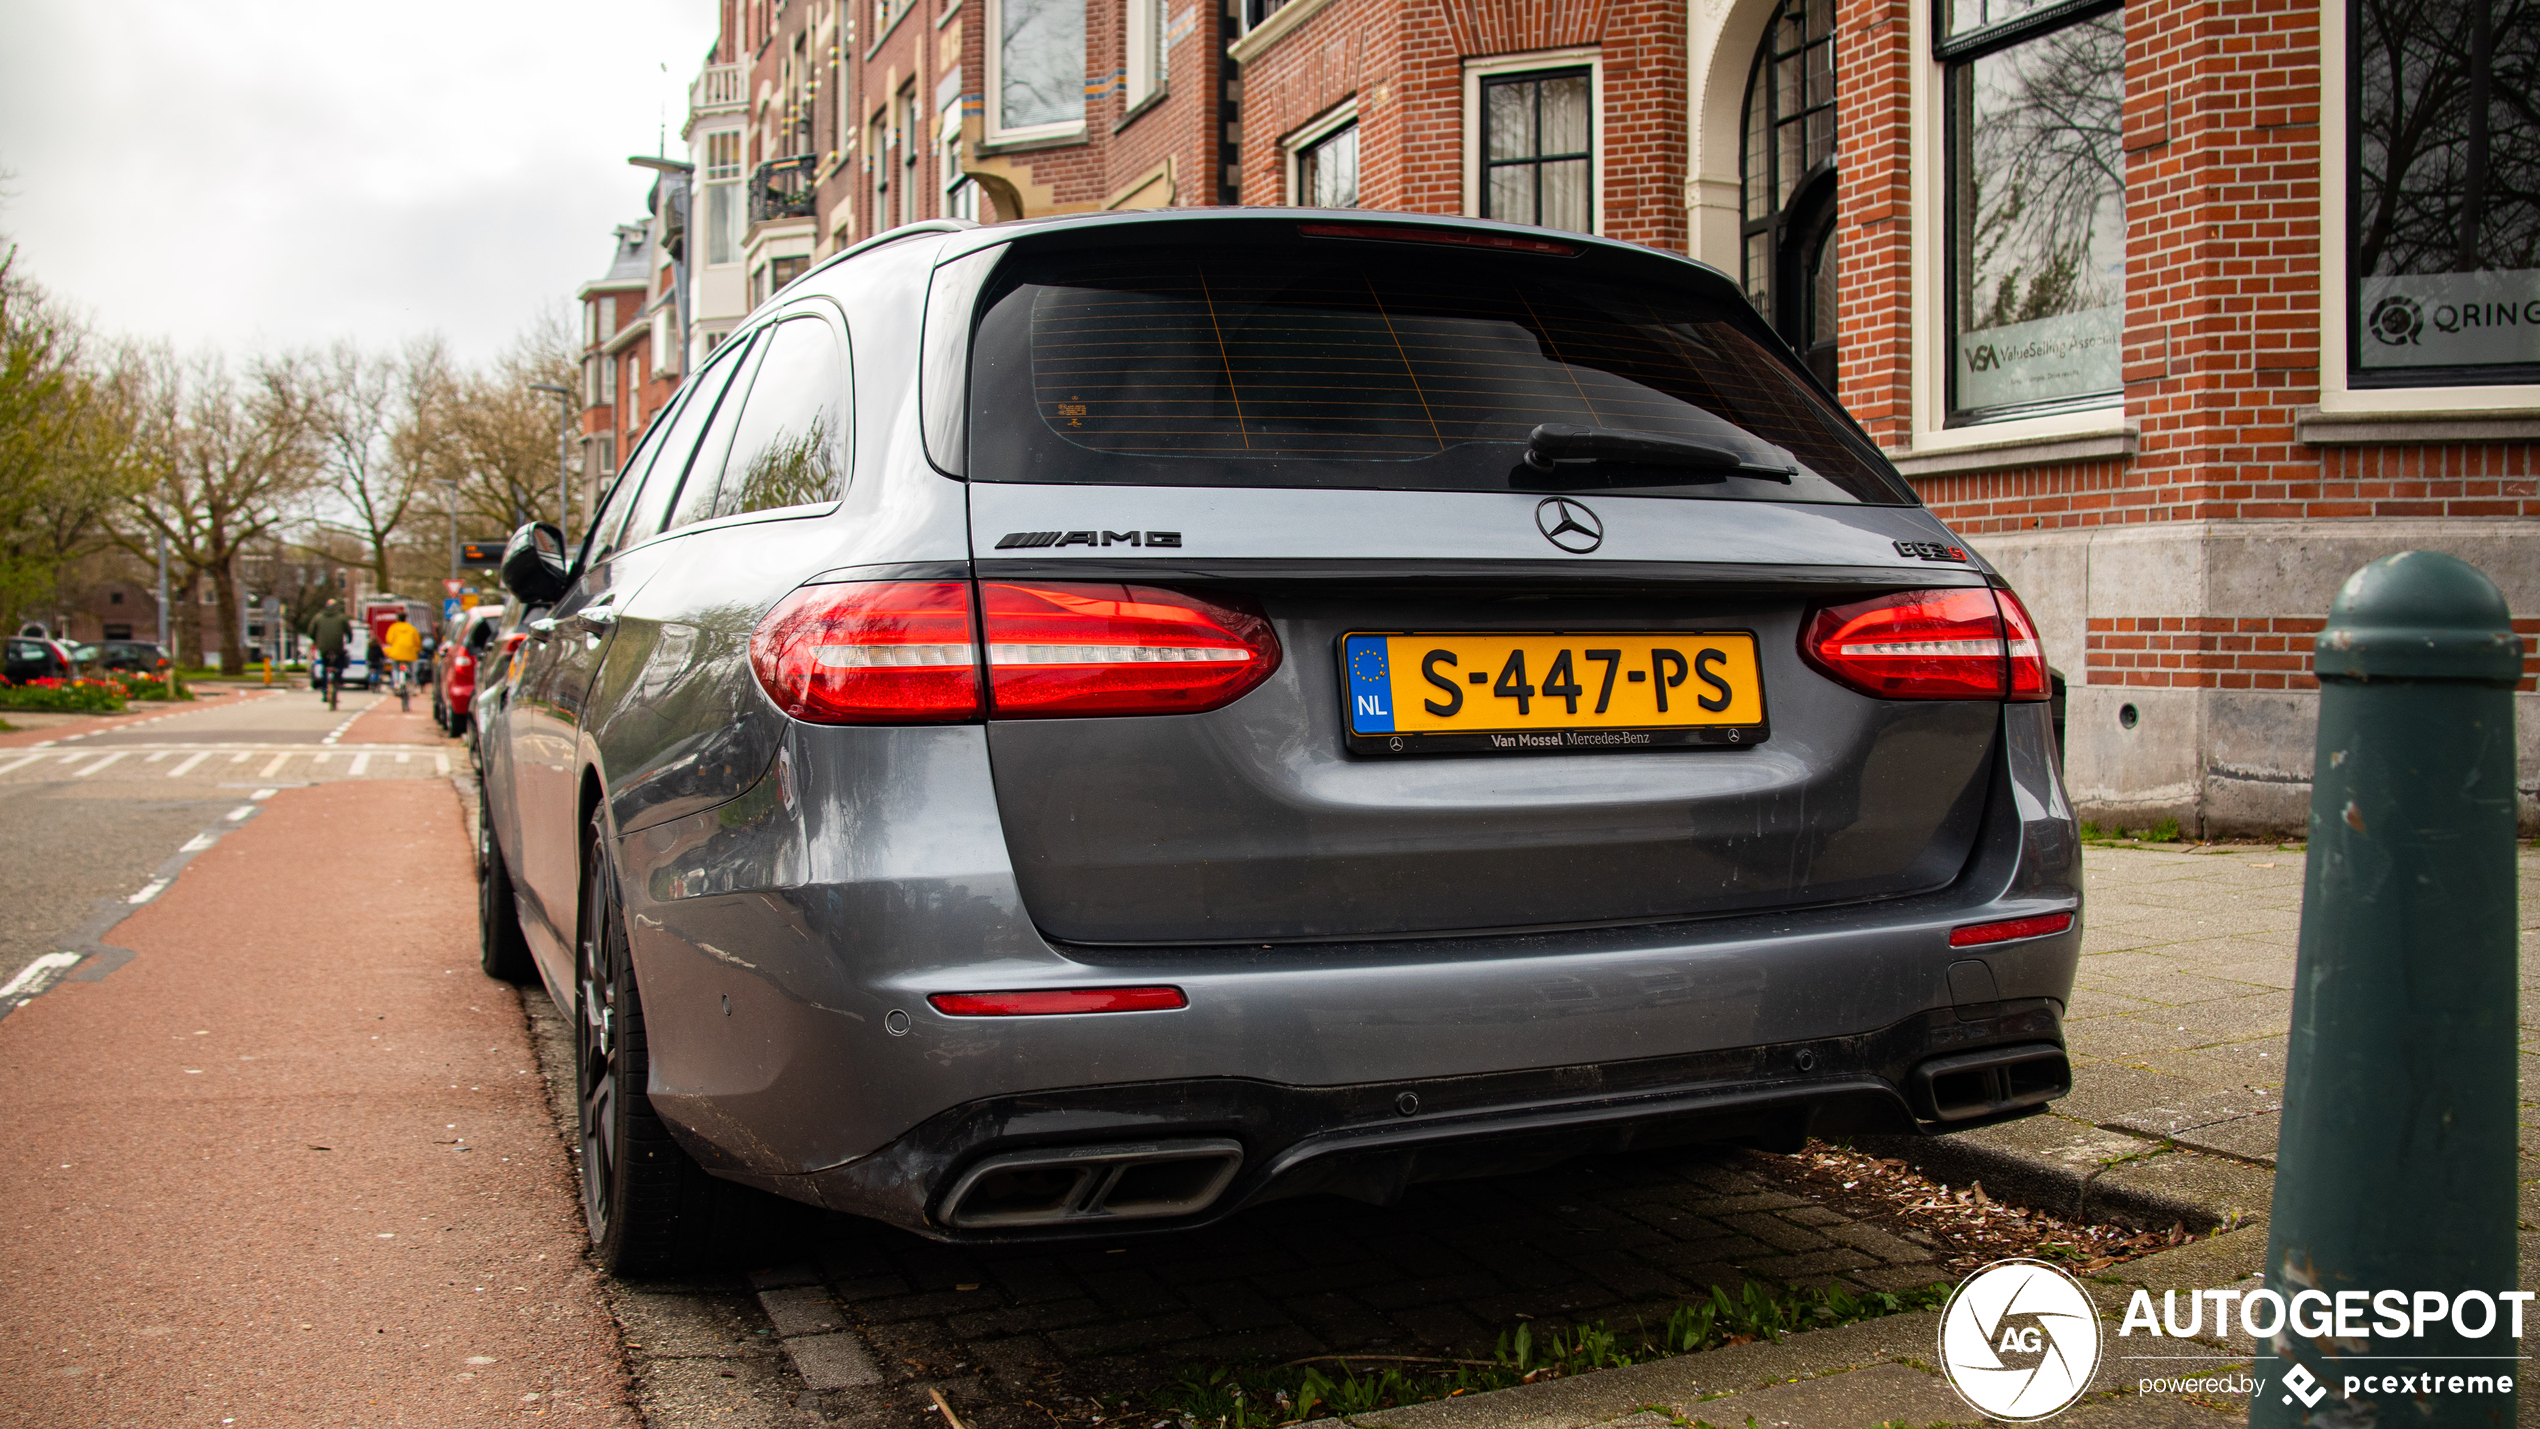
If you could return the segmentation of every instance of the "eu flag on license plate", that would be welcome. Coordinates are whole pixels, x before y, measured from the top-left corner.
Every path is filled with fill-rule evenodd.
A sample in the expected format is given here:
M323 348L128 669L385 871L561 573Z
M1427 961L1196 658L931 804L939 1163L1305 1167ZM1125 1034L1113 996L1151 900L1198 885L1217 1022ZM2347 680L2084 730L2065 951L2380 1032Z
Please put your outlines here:
M1359 734L1389 733L1395 728L1387 640L1379 635L1351 635L1346 639L1346 662L1349 675L1351 726Z

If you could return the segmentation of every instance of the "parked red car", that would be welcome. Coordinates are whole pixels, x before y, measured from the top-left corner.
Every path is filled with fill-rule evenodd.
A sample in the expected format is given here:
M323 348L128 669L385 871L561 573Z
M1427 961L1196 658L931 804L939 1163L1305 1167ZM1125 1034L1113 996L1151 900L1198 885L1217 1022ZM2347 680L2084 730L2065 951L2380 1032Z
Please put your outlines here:
M464 734L468 725L481 664L496 644L503 608L495 604L464 609L448 619L434 653L433 702L435 722L453 738Z

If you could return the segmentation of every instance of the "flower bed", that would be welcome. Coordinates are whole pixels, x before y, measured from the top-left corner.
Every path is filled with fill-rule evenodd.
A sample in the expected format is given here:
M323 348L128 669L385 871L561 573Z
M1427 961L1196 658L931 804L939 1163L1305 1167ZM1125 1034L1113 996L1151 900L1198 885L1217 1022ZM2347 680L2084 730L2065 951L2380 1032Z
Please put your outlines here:
M0 709L66 712L114 713L124 709L128 693L122 684L111 680L40 678L20 683L0 681Z

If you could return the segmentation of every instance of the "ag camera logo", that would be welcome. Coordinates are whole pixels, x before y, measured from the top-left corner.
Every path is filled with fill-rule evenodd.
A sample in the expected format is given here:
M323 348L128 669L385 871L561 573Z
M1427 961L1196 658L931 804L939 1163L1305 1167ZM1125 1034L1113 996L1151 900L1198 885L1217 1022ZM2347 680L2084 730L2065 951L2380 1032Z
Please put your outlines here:
M2073 1404L2088 1387L2101 1360L2101 1332L2096 1309L2081 1284L2053 1266L2035 1260L2015 1259L1988 1264L1961 1284L1944 1310L1939 1345L1941 1363L1952 1387L1978 1412L2009 1422L2031 1422L2051 1417Z

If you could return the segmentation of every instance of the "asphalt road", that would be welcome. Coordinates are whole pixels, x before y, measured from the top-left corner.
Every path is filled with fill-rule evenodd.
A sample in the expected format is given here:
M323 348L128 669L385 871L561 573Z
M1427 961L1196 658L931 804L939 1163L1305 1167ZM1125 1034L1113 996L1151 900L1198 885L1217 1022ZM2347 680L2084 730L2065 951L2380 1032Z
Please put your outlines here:
M332 711L304 687L217 695L166 711L138 706L136 718L54 724L0 737L0 864L14 873L0 916L0 988L51 954L93 951L109 927L149 899L140 895L190 855L180 851L262 791L348 779L444 776L467 767L463 746L439 737L424 715L400 716L391 697L351 693ZM266 890L273 896L323 896L278 880Z

